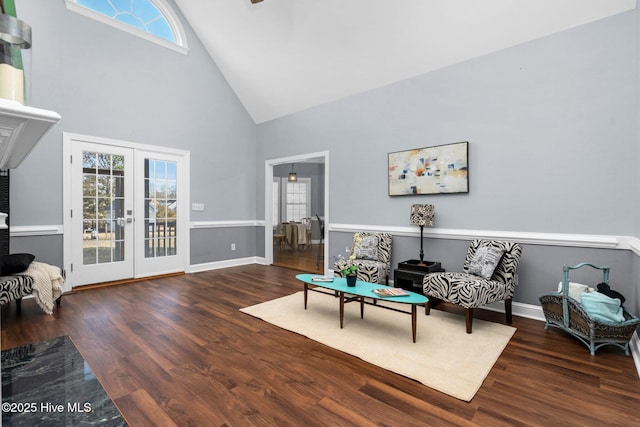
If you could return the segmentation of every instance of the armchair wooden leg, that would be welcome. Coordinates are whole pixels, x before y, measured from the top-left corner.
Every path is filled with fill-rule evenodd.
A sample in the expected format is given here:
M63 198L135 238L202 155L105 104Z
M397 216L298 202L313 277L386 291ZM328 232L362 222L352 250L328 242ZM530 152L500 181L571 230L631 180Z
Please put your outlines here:
M466 309L465 310L465 314L466 332L469 334L473 333L472 332L473 309L474 308L468 308Z
M506 320L507 324L511 325L512 323L512 300L510 299L506 299L505 302L505 308Z
M427 301L425 304L425 315L430 315L430 311L431 305L430 301Z

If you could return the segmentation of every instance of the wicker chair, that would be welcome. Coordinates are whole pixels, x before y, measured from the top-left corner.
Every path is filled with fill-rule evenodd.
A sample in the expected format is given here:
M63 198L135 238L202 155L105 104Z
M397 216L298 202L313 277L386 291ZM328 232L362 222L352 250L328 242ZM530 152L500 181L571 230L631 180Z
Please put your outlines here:
M465 309L466 333L472 333L473 309L498 301L504 301L505 305L506 323L512 324L512 312L511 301L516 287L516 273L523 247L518 243L484 240L473 240L468 250L464 263L463 272L448 272L432 273L425 276L423 280L423 288L425 295L431 298L459 305ZM492 272L488 273L488 279L469 272L476 253L489 248L493 248L504 252ZM427 314L429 314L431 302L428 302L426 308Z
M562 291L545 294L539 298L546 319L545 330L550 326L559 328L574 336L588 347L591 355L595 355L595 351L604 345L615 345L623 349L626 356L630 356L629 343L636 329L640 324L640 320L623 308L624 321L618 322L606 322L592 318L580 303L569 296L569 271L587 266L603 271L603 282L608 284L609 272L610 268L606 266L599 266L589 263L581 263L574 266L563 266Z

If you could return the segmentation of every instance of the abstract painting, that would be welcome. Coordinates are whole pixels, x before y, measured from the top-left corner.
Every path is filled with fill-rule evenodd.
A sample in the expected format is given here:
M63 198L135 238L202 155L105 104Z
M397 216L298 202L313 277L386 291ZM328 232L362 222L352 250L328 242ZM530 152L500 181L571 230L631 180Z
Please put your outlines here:
M468 169L468 141L456 143L388 153L388 186L389 196L431 194L464 193L469 192Z

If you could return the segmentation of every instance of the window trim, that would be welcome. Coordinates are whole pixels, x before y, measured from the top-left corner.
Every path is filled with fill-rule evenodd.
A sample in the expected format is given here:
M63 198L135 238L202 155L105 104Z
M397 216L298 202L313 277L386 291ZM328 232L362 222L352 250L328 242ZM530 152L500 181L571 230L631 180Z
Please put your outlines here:
M281 196L281 179L278 177L273 177L273 182L272 187L273 195L272 193L273 202L272 211L274 226L281 223L281 208L280 204Z
M181 23L176 14L165 0L150 0L158 9L162 14L174 31L176 39L175 44L165 39L146 32L99 13L86 7L77 4L77 0L65 0L67 9L79 14L95 20L146 40L186 55L189 51L187 44L185 31Z
M305 177L298 177L297 182L293 183L288 181L287 177L281 177L281 211L280 215L282 221L289 221L289 218L287 217L288 205L289 205L287 197L288 185L291 184L304 184L306 187L305 214L306 215L302 217L310 217L311 207L311 178Z

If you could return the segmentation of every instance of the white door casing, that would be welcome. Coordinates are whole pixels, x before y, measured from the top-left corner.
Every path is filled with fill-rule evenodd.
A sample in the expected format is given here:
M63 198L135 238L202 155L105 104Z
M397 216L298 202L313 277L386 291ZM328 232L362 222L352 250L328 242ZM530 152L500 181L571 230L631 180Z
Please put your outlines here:
M189 153L185 151L96 137L64 133L63 140L63 152L65 163L63 170L64 240L64 264L67 275L64 291L80 285L186 271L189 258L189 199L188 188ZM85 200L83 192L88 190L93 180L103 183L110 182L111 194L116 199L107 202L103 199L107 194L103 185ZM97 157L103 163L93 175L82 163L91 157L86 153L103 153ZM104 212L97 214L93 221L101 227L84 227L92 222L87 212L92 211L91 196L96 199L96 204L102 206ZM124 167L117 165L115 173L108 172L104 165L107 156L114 156L117 161L122 161ZM151 177L147 176L150 164L155 172ZM156 208L150 219L148 206Z

